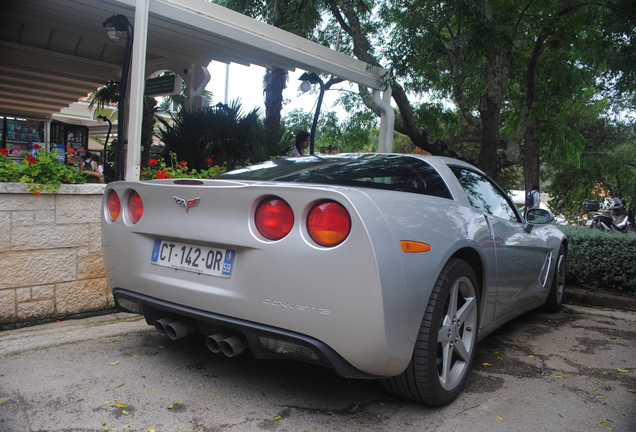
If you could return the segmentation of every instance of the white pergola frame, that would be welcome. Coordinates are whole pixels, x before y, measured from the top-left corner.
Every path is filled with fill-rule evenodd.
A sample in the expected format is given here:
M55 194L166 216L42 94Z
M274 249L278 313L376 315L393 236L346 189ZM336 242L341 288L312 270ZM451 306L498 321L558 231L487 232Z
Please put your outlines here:
M140 156L141 128L143 105L143 92L146 76L146 48L149 14L151 12L186 23L194 29L217 33L246 44L252 44L256 39L258 48L283 56L304 65L303 68L327 72L344 79L373 88L375 102L382 109L379 152L392 152L393 111L388 101L390 97L390 87L384 81L387 71L370 65L320 45L232 11L215 4L196 0L121 0L135 7L134 37L130 84L130 112L127 132L128 148L125 180L138 181L140 174ZM383 89L384 97L379 94Z
M389 102L391 98L388 71L374 66L205 0L5 0L0 18L0 56L3 60L0 70L0 114L47 120L55 113L111 80L121 79L124 50L121 44L109 42L101 23L113 15L123 14L130 20L134 30L133 46L128 91L128 115L126 132L128 145L125 179L139 180L142 108L145 80L161 69L176 70L187 82L190 107L196 108L197 95L207 84L207 67L211 60L248 65L253 64L268 68L278 67L292 71L296 69L331 75L372 89L375 103L381 108L379 152L392 152L394 112Z

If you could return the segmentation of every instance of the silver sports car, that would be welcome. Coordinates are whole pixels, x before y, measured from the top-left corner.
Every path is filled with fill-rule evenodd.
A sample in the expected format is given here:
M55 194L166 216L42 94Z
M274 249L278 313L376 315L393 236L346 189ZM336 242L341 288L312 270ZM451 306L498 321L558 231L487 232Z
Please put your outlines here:
M184 179L110 183L105 192L102 216L103 253L107 276L118 308L141 315L161 333L174 340L195 331L203 333L209 349L231 357L249 349L258 358L291 358L331 367L343 377L376 378L393 394L434 405L445 405L457 397L468 376L478 340L516 316L542 305L557 311L562 305L566 267L567 238L551 223L552 215L543 209L531 209L523 218L505 192L478 169L458 160L433 156L386 154L345 154L281 159L233 171L208 180Z

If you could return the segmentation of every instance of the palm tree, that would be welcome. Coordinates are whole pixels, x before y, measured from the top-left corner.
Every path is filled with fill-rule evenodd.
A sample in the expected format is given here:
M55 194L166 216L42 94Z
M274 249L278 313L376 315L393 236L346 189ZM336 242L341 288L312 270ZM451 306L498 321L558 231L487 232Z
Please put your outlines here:
M285 130L281 127L274 130L266 131L259 115L259 109L255 108L247 114L243 113L241 103L237 100L228 105L222 104L202 108L194 112L180 111L174 114L170 122L159 117L162 126L158 135L165 145L163 156L168 159L171 152L176 155L177 160L185 160L190 168L199 170L208 168L207 158L213 158L215 164L232 169L250 163L265 161L271 157L287 153L291 143L282 139Z

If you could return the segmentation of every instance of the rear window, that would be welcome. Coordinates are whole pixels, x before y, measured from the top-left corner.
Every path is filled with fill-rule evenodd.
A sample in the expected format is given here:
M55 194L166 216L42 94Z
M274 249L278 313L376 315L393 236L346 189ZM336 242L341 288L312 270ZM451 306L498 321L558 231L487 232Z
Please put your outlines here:
M289 159L279 159L268 163L251 166L218 176L217 178L295 182L336 185L391 190L428 195L452 199L449 189L435 169L425 161L414 157L395 155L366 154L362 155L313 156Z

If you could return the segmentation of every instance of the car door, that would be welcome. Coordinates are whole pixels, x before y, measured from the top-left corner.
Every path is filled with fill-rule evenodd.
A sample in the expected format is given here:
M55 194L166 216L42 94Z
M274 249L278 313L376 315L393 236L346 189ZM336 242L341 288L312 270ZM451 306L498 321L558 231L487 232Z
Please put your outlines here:
M545 246L545 241L535 232L527 232L519 214L508 197L492 180L480 173L463 167L454 167L453 170L464 190L471 205L481 210L488 224L492 241L489 252L491 256L494 248L494 272L490 269L489 274L494 275L491 285L496 289L494 316L495 320L537 301L540 297L545 285L553 252Z

